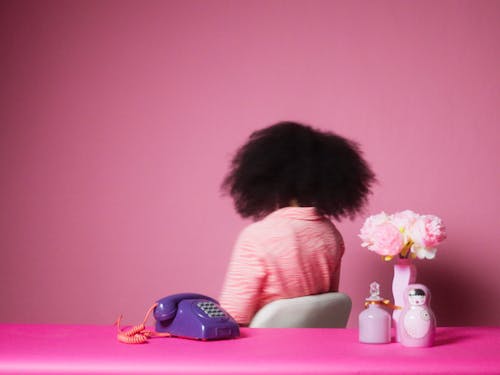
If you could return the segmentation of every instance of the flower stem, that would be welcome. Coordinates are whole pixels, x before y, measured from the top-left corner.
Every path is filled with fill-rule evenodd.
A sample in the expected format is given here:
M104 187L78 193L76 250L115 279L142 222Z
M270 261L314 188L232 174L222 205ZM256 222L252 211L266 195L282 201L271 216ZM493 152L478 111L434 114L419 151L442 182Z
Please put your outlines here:
M408 256L410 252L410 250L413 244L413 240L412 242L411 240L407 242L403 248L400 253L400 258L404 258L404 259L408 258Z

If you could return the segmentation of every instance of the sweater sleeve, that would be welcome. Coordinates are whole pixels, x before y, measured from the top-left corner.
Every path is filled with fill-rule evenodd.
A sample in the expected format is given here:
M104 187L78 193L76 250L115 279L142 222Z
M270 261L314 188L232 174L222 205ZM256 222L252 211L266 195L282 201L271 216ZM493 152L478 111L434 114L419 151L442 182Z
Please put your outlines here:
M220 298L221 305L240 325L248 325L260 306L260 301L263 281L265 277L265 266L259 256L258 242L253 234L249 230L244 230L239 237L235 245Z

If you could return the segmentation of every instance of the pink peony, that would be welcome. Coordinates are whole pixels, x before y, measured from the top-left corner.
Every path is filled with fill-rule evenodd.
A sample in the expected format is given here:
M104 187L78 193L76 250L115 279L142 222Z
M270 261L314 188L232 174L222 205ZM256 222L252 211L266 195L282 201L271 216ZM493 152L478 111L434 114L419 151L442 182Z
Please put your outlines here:
M379 217L372 221L365 222L366 226L363 226L360 236L363 241L362 246L366 247L370 250L384 256L395 256L400 252L404 244L404 239L402 234L396 226L395 226L387 220L380 220L384 217Z
M362 239L362 247L366 247L372 243L372 239L378 230L379 226L385 223L389 222L389 216L384 212L380 212L382 213L368 217L365 221L360 231L359 237Z
M410 230L411 236L416 248L434 249L437 245L441 243L446 237L445 228L440 218L436 216L432 215L421 215L417 221L413 225Z

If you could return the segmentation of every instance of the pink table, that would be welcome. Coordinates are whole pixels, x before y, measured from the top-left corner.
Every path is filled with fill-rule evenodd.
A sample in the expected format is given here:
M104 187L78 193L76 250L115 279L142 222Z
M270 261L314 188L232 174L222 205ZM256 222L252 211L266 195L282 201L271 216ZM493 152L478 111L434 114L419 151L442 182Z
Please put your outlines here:
M0 351L0 374L59 374L63 373L126 374L318 374L500 374L500 327L490 328L438 328L436 346L425 349L405 348L396 343L381 345L360 344L357 340L357 330L347 329L243 329L241 338L234 340L203 342L174 338L157 338L144 345L124 345L115 340L115 327L101 326L25 325L0 325L1 336Z

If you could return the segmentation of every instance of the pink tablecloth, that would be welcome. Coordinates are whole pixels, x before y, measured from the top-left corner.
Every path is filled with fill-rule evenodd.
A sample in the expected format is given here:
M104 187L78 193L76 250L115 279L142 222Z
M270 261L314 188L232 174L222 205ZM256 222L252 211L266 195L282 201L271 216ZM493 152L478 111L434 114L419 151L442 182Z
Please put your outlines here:
M29 325L0 325L1 336L0 349L0 373L35 374L73 373L116 374L272 374L500 374L500 327L490 328L438 328L436 346L424 349L406 348L396 343L381 345L360 344L357 340L357 330L349 329L242 329L242 338L224 341L202 342L176 338L157 338L144 345L124 345L115 340L115 327L99 326Z

